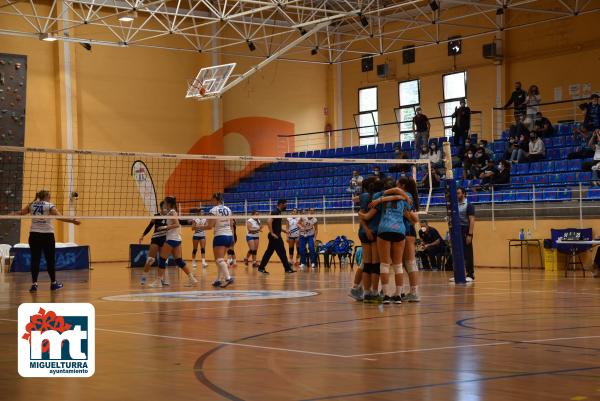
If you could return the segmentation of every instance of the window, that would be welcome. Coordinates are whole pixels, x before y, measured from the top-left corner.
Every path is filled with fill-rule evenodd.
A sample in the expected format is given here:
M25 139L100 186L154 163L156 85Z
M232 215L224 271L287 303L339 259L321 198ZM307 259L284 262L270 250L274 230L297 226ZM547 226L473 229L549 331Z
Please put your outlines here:
M461 99L466 98L466 89L467 77L466 72L459 72L457 73L447 74L443 76L443 87L444 101L440 105L440 111L444 117L444 129L446 137L450 137L453 135L452 130L452 115L457 107L459 107Z
M414 134L412 130L412 120L415 114L415 110L420 104L420 84L419 80L413 80L409 81L400 82L398 87L399 93L399 107L396 111L396 117L399 124L401 139L404 141L410 141L414 140Z
M378 123L377 98L377 87L371 87L359 89L359 112L355 117L356 123L358 128L360 145L365 145L376 144L378 131L376 126Z

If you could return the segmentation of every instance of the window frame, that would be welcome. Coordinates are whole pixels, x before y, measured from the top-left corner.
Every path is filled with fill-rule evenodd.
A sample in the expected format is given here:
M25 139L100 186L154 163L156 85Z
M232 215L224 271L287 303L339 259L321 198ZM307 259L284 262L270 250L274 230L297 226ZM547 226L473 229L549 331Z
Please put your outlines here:
M366 142L372 142L376 145L378 142L378 129L377 124L379 123L378 118L378 109L379 103L378 99L379 95L379 89L377 85L370 85L372 86L362 87L358 88L357 93L358 112L354 115L355 123L358 132L359 140L359 145L362 145L362 140L364 139L368 140ZM361 110L360 97L361 99L361 90L374 89L376 93L375 100L375 109L365 110ZM371 135L361 135L361 126L357 122L357 116L369 114L369 112L372 116L375 124L374 123L373 129L374 133ZM375 123L375 119L373 113L377 113L377 120ZM374 139L371 141L368 139L372 138Z
M414 141L414 133L412 129L412 124L410 130L403 130L402 127L403 122L399 118L399 114L401 114L403 109L412 109L413 115L416 114L416 108L420 106L420 79L418 78L413 79L398 81L398 103L399 107L394 109L394 113L395 115L399 133L399 137L401 141ZM415 81L417 82L417 92L418 102L410 104L402 105L401 102L401 84ZM405 121L404 124L408 124Z
M446 73L442 75L442 86L443 100L440 102L438 102L438 106L442 120L444 131L444 136L448 138L453 136L452 130L452 126L446 126L446 117L443 112L443 104L447 103L460 101L461 99L465 99L465 102L468 98L468 79L467 70L463 70L461 71L457 71ZM447 98L445 91L445 77L457 74L463 74L464 78L464 97L459 97Z

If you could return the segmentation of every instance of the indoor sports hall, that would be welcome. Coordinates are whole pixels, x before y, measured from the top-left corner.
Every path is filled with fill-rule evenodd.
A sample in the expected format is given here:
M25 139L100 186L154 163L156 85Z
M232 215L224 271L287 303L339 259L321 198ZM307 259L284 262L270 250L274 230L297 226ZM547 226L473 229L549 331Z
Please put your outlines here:
M600 400L600 251L600 0L0 0L0 399L23 401L43 396L66 400L192 400L297 401L320 400L569 401Z

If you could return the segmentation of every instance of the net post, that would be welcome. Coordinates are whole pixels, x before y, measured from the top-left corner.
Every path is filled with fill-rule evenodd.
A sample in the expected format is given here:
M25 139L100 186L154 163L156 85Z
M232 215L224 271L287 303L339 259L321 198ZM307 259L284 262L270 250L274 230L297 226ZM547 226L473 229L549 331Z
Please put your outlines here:
M247 218L248 214L248 202L246 198L244 201L244 209L245 215Z
M298 197L295 197L295 208L298 209L299 202L298 201Z
M491 209L492 225L492 229L494 232L496 228L495 225L495 189L493 185L491 187Z
M533 219L534 229L535 231L537 227L536 214L536 195L535 184L533 184L532 187L532 192L533 210Z
M323 215L325 216L326 212L326 197L327 196L323 195L323 206L322 211L323 209ZM327 228L326 217L324 217L323 218L324 231L327 232Z
M272 200L273 199L269 198L269 203L268 201L269 207L269 211L272 211L273 209L272 204Z
M582 184L580 181L579 186L579 218L580 228L583 229L583 201L582 188Z

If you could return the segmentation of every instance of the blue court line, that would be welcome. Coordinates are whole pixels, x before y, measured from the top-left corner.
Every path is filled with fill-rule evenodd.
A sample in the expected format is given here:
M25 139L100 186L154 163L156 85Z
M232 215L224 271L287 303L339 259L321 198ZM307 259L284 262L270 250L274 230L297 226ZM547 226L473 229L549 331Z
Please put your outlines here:
M592 367L568 369L536 372L528 372L497 376L474 379L447 381L449 382L436 383L392 388L355 393L348 393L336 395L299 400L302 401L313 401L337 399L371 395L386 393L399 392L428 388L433 388L459 384L483 382L515 378L557 374L579 372L600 369L600 366L592 366Z

